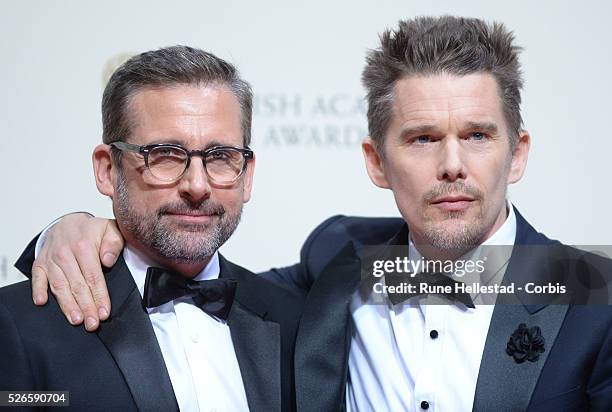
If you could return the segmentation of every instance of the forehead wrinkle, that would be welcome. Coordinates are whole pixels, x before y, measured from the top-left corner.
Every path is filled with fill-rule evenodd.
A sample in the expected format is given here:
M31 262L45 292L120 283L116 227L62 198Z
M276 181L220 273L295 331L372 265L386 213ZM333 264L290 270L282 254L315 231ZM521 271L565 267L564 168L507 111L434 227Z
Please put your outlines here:
M450 133L465 130L466 123L470 122L478 124L495 123L497 131L504 128L505 120L497 82L492 76L479 74L476 82L474 75L462 76L445 75L406 77L396 83L394 93L394 114L396 118L396 125L400 126L400 132L414 128L429 126L432 130L436 129ZM436 79L443 80L436 83Z
M242 141L242 127L238 103L234 95L230 91L220 87L202 87L182 86L180 87L155 88L141 90L132 97L129 108L132 120L132 135L143 134L137 138L157 142L177 143L187 148L192 146L196 150L200 149L202 139L209 141L203 142L206 147L211 146L210 142L214 141L215 145L237 145L233 138L236 134ZM168 97L160 96L160 93L169 93Z
M407 126L402 128L400 132L400 136L410 136L418 134L427 134L431 133L436 134L440 134L441 130L437 126L433 124L428 123L426 124L411 126Z
M486 131L495 134L499 133L499 127L494 121L488 121L467 121L462 124L462 129L474 129Z

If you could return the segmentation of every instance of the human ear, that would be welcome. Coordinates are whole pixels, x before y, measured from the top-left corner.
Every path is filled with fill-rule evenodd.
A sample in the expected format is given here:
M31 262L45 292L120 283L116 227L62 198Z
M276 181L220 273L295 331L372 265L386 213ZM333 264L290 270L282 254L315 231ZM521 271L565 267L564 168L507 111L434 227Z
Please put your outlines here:
M530 146L530 134L524 130L519 133L517 144L512 154L510 170L508 177L508 184L515 183L521 179L526 168Z
M385 176L384 162L381 155L378 150L375 143L371 137L366 137L362 143L362 150L364 157L368 175L373 183L377 186L383 188L390 188L386 174Z
M99 192L107 196L112 197L114 193L114 187L113 170L115 167L112 163L110 150L112 150L110 146L102 143L95 148L92 155L92 159L96 184Z

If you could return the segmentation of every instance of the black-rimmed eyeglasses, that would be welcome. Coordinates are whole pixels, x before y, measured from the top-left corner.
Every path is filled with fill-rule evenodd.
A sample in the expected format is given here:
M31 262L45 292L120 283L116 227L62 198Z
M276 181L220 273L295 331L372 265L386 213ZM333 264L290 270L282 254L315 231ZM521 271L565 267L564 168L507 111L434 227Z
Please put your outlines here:
M217 146L204 150L196 150L190 151L178 144L154 144L141 146L119 141L109 144L118 150L139 153L144 157L145 164L153 177L165 182L174 182L182 177L190 164L192 156L201 156L207 176L212 182L223 185L234 183L246 170L248 160L253 159L253 151L247 148L238 148L230 146Z

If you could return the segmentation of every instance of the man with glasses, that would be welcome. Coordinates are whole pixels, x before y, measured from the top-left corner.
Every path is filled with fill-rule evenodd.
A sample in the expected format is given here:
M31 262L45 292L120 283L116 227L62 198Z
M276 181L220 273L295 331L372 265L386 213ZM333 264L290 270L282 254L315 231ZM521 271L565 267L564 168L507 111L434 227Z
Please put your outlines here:
M0 289L0 390L68 390L70 406L75 410L184 410L289 411L294 409L292 352L302 298L224 259L217 251L234 232L251 191L255 156L249 148L252 100L251 88L230 64L209 53L182 45L148 52L133 57L115 71L105 89L102 103L103 143L94 149L93 161L97 190L112 199L114 215L125 242L122 255L105 274L113 312L95 334L68 326L55 299L41 311L31 311L29 281Z

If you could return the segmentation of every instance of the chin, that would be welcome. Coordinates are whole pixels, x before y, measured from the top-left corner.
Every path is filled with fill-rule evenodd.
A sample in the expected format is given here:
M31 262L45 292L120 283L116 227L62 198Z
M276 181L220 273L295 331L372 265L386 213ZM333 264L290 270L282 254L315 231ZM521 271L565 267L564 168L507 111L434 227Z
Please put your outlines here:
M172 231L182 233L186 236L189 236L190 234L197 233L201 235L209 232L212 225L209 223L182 222L178 222L173 224L171 229L168 230Z
M472 220L468 221L457 219L450 219L445 221L430 225L425 228L426 237L432 246L442 249L463 249L473 247L479 244L482 237L482 227L481 222Z

